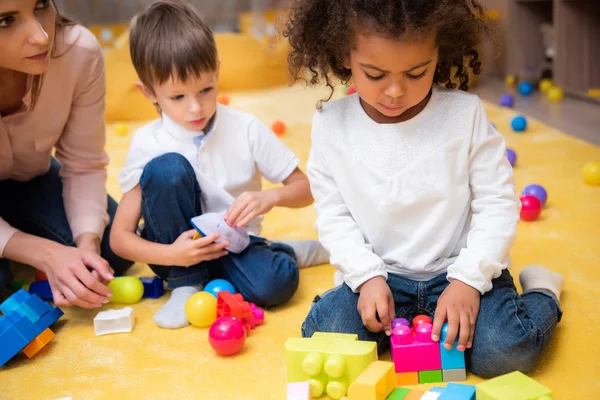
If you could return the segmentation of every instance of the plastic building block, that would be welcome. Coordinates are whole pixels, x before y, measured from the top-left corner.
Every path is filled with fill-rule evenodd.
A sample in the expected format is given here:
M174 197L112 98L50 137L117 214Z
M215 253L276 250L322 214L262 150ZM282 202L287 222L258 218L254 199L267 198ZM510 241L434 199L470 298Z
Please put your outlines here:
M44 272L40 270L36 270L35 277L35 281L46 281L48 280L47 276Z
M287 387L287 400L310 400L310 392L309 381L301 382L289 383Z
M491 379L476 386L476 396L477 400L502 400L506 399L515 400L548 400L552 399L552 391L543 385L530 378L519 371L514 372Z
M219 292L217 300L217 318L229 316L240 320L251 317L252 311L248 302L244 301L243 296L239 293L233 295L226 291Z
M420 400L438 400L438 399L441 395L441 393L437 392L429 391L424 393Z
M410 389L406 388L397 387L387 398L387 400L404 400L406 396L410 391Z
M373 361L362 373L348 388L348 400L385 400L388 396L395 388L395 381L394 364L390 362L380 361Z
M160 298L164 293L164 285L163 280L157 277L143 277L139 278L143 285L144 290L143 293L143 298L149 298L153 299Z
M29 282L25 281L13 281L10 286L11 291L15 292L21 289L23 289L27 290L28 288Z
M442 370L435 370L433 371L419 371L419 382L420 384L429 383L434 383L443 382Z
M349 334L330 332L317 332L313 333L312 338L317 338L338 339L342 339L358 341L358 335L356 334Z
M426 322L422 322L413 329L404 325L400 325L393 329L391 339L391 354L395 365L395 373L436 370L442 370L441 364L440 347L439 343L431 341L432 324Z
M126 307L120 310L116 310L112 309L98 313L94 319L94 327L96 336L104 335L107 334L132 332L135 321L134 313L132 307Z
M318 397L325 393L332 399L339 399L347 393L348 388L372 362L377 360L377 346L376 342L356 340L357 336L353 335L353 339L339 338L333 335L323 335L315 333L312 338L291 338L286 341L285 348L286 367L288 376L288 382L296 382L309 381L311 396Z
M445 388L434 387L430 390L437 392L441 394L438 400L475 400L475 396L476 390L475 386L470 385L449 383Z
M418 372L406 372L404 373L396 373L396 385L398 386L402 386L415 385L419 384L419 376Z
M448 327L448 323L444 323L441 333L441 337L439 342L441 357L441 369L445 370L458 369L465 369L465 359L464 352L459 352L457 348L458 340L458 336L456 339L452 349L448 350L444 349L444 343L446 339Z
M424 392L416 390L412 390L405 396L404 400L420 400L424 394Z
M47 280L43 280L34 282L29 285L29 293L35 294L43 300L48 301L53 300L53 297L49 283Z
M255 325L258 326L263 324L265 319L265 315L263 310L255 305L254 303L250 303L250 307L252 312Z
M36 354L52 340L56 335L48 328L47 328L24 348L23 347L23 352L28 358L32 358Z
M455 382L466 381L466 370L463 368L459 369L454 369L442 370L442 374L443 382Z

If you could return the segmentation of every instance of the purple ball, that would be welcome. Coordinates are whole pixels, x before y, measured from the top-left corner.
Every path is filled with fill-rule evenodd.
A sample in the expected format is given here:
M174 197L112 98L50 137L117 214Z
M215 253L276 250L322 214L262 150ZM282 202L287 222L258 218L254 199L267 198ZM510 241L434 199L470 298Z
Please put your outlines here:
M515 100L513 96L508 94L507 94L500 96L500 100L499 102L501 107L513 108Z
M543 204L541 205L545 205L547 201L547 193L545 189L540 185L536 184L531 184L524 188L521 195L523 196L526 195L530 195L535 197Z
M394 319L392 323L392 329L402 325L410 327L410 323L407 319L401 318L396 318L398 319Z
M511 165L512 166L514 167L516 163L517 159L517 155L515 151L509 148L507 148L507 157Z

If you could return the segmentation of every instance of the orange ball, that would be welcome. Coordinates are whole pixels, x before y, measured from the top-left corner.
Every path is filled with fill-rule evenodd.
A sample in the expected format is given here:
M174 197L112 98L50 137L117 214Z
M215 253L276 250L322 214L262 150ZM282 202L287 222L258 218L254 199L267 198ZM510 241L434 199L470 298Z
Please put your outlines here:
M219 103L224 105L228 105L230 104L230 100L229 96L225 95L221 96L220 96L218 100Z
M272 126L272 130L278 135L282 135L285 131L286 129L285 123L281 121L277 120L279 121L275 121Z

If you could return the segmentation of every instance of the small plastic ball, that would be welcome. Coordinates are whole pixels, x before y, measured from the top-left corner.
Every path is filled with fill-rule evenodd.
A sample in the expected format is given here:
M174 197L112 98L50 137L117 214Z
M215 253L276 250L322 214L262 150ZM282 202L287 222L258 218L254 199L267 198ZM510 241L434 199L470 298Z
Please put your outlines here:
M534 90L534 88L532 84L530 82L524 81L519 84L518 89L519 93L524 96L528 96L532 94Z
M351 86L353 87L348 88L346 93L347 95L351 95L356 93L356 91L355 87Z
M539 84L540 91L543 93L548 93L554 86L552 80L548 79L542 79Z
M246 338L246 332L241 321L232 317L221 317L212 324L209 330L209 342L212 348L219 354L225 356L236 354L243 348Z
M535 197L541 202L542 206L546 204L547 200L547 192L543 186L536 184L532 184L527 186L523 189L523 190L521 194L522 196L527 195L531 195Z
M126 136L129 132L129 126L125 123L120 122L115 125L115 132L120 136Z
M514 167L517 161L517 155L515 151L509 148L507 148L507 157L510 164Z
M513 75L507 75L505 79L505 82L506 86L513 87L515 86L516 82L516 77Z
M229 105L230 103L230 97L227 95L223 95L219 97L218 102L221 104L225 105Z
M200 327L206 327L211 325L216 319L217 315L216 311L217 305L217 300L211 293L205 292L198 292L189 297L185 305L185 313L188 320L193 326Z
M551 101L556 102L561 102L564 97L564 93L562 89L558 87L554 87L548 91L548 97Z
M133 304L141 300L144 290L143 284L139 278L131 276L127 276L123 277L117 277L110 281L107 286L112 291L113 295L109 300L114 303Z
M584 182L590 185L600 185L600 162L587 162L583 168L583 174Z
M520 214L521 220L528 221L532 221L536 220L540 216L542 208L542 203L535 197L531 195L520 196L520 199L522 206Z
M509 94L505 94L501 96L499 102L500 106L509 108L513 108L515 100L513 96Z
M231 283L226 280L222 279L216 279L209 282L204 288L204 292L207 292L211 294L216 298L218 298L218 293L222 291L227 291L233 294L237 293L234 287Z
M526 130L527 128L527 119L523 116L516 116L511 122L511 126L514 131L517 132L522 132Z
M432 322L431 318L426 315L417 315L412 321L413 328L415 328L421 324L423 323L427 323L432 324Z
M272 128L273 132L274 132L278 135L283 135L286 129L285 123L281 121L278 120L273 123Z

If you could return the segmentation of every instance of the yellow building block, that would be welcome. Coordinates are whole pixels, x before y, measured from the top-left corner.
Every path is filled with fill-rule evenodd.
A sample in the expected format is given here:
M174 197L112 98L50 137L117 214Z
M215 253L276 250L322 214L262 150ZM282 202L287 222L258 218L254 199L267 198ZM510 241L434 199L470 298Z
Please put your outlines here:
M358 341L358 335L356 334L348 334L329 332L315 332L312 336L312 338L321 338L338 339L342 339Z
M348 392L348 400L385 400L388 396L396 387L396 380L393 362L375 361L369 365L365 371L350 385Z
M54 338L55 334L48 328L47 328L24 348L23 347L23 352L28 358L32 358L36 354L44 347Z

